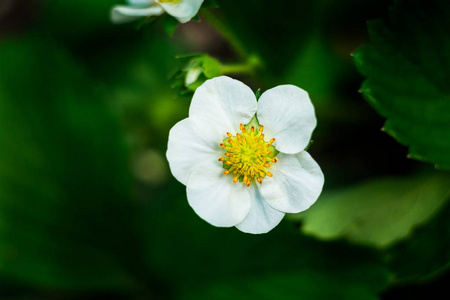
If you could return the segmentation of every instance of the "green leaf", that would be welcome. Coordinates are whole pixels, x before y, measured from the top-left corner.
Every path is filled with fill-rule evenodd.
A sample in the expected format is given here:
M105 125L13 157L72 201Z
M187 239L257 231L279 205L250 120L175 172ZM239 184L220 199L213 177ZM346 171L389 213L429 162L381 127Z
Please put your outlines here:
M222 66L218 60L206 54L191 54L189 55L177 56L176 58L185 62L185 64L182 69L175 72L171 78L172 82L171 87L178 89L180 94L192 93L193 92L208 79L216 77L220 75Z
M343 190L322 195L320 200L308 210L298 215L303 218L304 225L302 229L305 233L313 235L323 239L335 239L344 237L354 242L382 247L386 247L399 240L408 236L414 227L425 222L436 213L449 198L450 184L450 177L446 174L437 173L433 175L425 175L406 178L388 178L376 180Z
M399 281L410 280L423 280L439 274L447 270L450 266L450 203L447 203L446 207L429 222L415 230L409 239L401 242L388 249L387 253L388 261L392 269L395 273L395 280Z
M181 61L186 61L186 65L181 69L184 71L188 71L193 68L200 66L204 69L203 73L208 79L216 77L220 74L221 63L216 59L206 54L191 54L187 55L182 55L175 57Z
M202 65L204 69L204 75L209 79L213 78L219 75L220 73L220 71L221 65L219 61L207 55L204 55L203 57L203 61Z
M369 22L368 26L372 43L362 47L354 53L354 61L359 71L368 78L362 84L361 91L369 103L376 109L378 113L387 118L384 130L404 145L409 146L409 155L413 158L429 162L446 169L450 168L450 83L450 37L448 33L450 29L450 2L445 0L409 0L407 1L398 1L392 10L389 26L379 20Z
M34 286L75 290L98 289L126 289L135 284L139 257L139 243L133 231L134 206L129 202L131 177L128 170L127 153L121 139L118 123L105 101L104 93L93 85L93 81L65 52L52 43L39 39L20 41L4 41L0 50L0 163L0 275Z

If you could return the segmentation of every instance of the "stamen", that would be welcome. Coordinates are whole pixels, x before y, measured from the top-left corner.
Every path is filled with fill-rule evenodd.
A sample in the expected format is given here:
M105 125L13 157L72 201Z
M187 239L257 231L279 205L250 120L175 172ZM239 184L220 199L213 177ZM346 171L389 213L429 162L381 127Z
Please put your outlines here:
M224 175L233 174L232 179L233 183L242 182L248 187L252 184L253 180L261 184L266 176L273 177L273 174L267 171L271 164L279 161L273 154L274 148L265 148L270 146L276 140L273 138L269 141L264 140L265 136L263 133L264 125L252 126L249 125L250 132L246 133L246 128L242 123L238 125L242 133L237 133L233 136L230 132L226 132L227 137L223 142L219 144L224 151L224 156L217 160L225 163L223 168L227 169L223 173Z

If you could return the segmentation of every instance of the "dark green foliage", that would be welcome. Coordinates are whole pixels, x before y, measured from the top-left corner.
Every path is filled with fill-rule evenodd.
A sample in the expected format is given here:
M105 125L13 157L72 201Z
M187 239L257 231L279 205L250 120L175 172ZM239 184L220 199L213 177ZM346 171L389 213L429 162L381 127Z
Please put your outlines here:
M354 60L360 72L367 77L361 88L362 93L370 104L383 116L387 118L384 130L403 144L409 146L409 155L414 158L433 163L442 168L450 168L450 34L450 2L442 0L425 1L421 0L398 1L391 12L389 25L380 20L369 22L369 32L372 43L361 48L354 53Z
M88 0L80 0L75 2L71 1L57 0L48 0L44 1L39 1L39 22L33 27L42 33L49 34L56 37L60 40L69 41L78 41L81 39L92 38L97 32L105 32L114 28L118 29L118 25L111 24L110 19L110 10L113 5L126 5L126 0L98 0L94 1Z
M26 41L8 41L1 50L2 63L0 91L2 144L1 150L0 249L0 275L37 290L37 296L41 289L63 291L121 291L125 294L150 296L156 294L164 298L185 299L197 298L206 299L220 290L223 295L238 294L244 299L258 298L262 293L271 299L294 299L311 296L318 299L326 299L333 295L338 299L373 299L387 284L388 272L379 254L372 250L341 243L324 243L298 235L298 231L287 223L268 235L250 236L233 229L217 229L199 219L188 206L180 184L172 181L153 192L146 206L132 204L129 193L130 181L126 158L115 119L104 99L104 91L93 86L95 82L75 65L67 53L52 43L32 40ZM58 291L46 297L58 299ZM84 294L75 294L74 299L82 299ZM328 289L318 288L324 284L329 285Z
M202 5L202 8L215 8L219 7L218 2L217 4L217 0L205 0Z
M0 54L0 145L0 270L0 274L37 286L77 289L101 289L105 288L122 289L131 285L135 279L129 276L127 268L135 267L133 258L140 255L135 252L138 244L132 230L133 209L129 200L130 181L125 152L117 122L109 109L102 91L92 86L92 80L71 61L67 54L52 43L35 40L3 42Z
M392 247L388 251L388 258L392 269L395 273L395 279L400 281L425 279L437 275L448 269L450 261L450 220L448 217L450 213L450 205L448 205L432 220L427 224L418 228L411 237L411 238Z
M172 37L179 24L178 20L167 14L163 16L163 27L165 31L168 36Z
M224 72L224 67L243 64L224 40L204 21L180 24L168 14L123 25L112 25L108 19L111 6L127 4L125 0L74 1L47 0L37 2L34 23L14 39L0 41L0 298L8 300L33 299L58 300L96 299L125 300L160 299L375 299L400 282L432 278L449 269L449 208L446 202L447 175L421 175L419 162L404 159L407 151L394 140L379 131L380 118L357 94L361 79L349 55L365 38L367 18L382 17L390 0L328 0L291 2L206 0L203 7L221 7L213 12L238 36L249 55L260 63L256 72L233 74ZM185 187L172 178L165 159L168 132L175 123L187 116L190 98L177 96L171 85L184 87L186 72L200 66L202 73L188 88L190 94L206 79L225 73L263 91L280 84L295 84L308 91L318 114L318 126L314 134L314 144L308 149L324 171L326 182L324 194L311 209L309 218L286 217L270 234L249 235L232 228L216 228L201 220L187 204ZM449 87L449 5L444 1L399 1L392 11L390 24L377 21L370 23L372 43L355 52L355 60L360 71L368 78L362 89L371 104L388 120L385 129L401 142L410 146L411 154L445 167L448 161ZM328 237L334 241L318 241L325 229L346 229ZM184 53L201 53L191 56L182 67L175 56ZM313 237L303 235L314 224ZM170 81L178 62L179 76ZM151 153L150 160L143 163L142 154ZM0 9L0 32L3 24Z
M173 187L171 192L165 191L156 201L152 201L143 219L147 228L148 246L152 268L173 284L183 291L182 299L262 299L299 299L311 297L315 299L329 299L332 294L334 299L376 299L376 295L386 287L389 274L379 254L371 248L357 247L341 242L324 243L298 234L297 228L288 222L284 222L268 234L260 235L252 235L244 234L233 228L229 229L214 228L196 216L184 198L174 200L172 196L179 192ZM165 235L159 234L162 223L166 224ZM179 190L184 187L177 183Z

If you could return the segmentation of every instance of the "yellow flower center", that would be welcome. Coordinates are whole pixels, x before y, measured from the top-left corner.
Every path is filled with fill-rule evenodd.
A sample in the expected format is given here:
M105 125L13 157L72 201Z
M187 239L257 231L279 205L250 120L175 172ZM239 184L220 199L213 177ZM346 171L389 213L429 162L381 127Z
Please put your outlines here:
M268 171L272 163L276 163L278 159L274 157L279 153L272 144L276 140L273 138L267 142L265 141L263 132L264 126L261 125L257 131L254 126L246 127L240 124L241 133L236 133L235 137L230 132L220 145L226 152L224 157L220 157L218 160L223 162L224 171L224 175L232 175L234 184L238 181L243 182L248 188L251 184L252 179L262 184L262 179L266 176L273 177L272 173Z

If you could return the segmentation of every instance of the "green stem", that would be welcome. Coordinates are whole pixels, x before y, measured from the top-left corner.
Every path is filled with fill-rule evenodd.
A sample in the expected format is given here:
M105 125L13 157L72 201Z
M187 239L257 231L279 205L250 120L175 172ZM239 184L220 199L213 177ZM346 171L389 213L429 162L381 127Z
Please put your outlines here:
M250 64L246 63L248 64L234 64L222 65L220 69L220 73L223 74L252 74L254 71L254 66Z
M214 14L207 8L201 8L200 12L204 19L220 33L230 44L233 49L240 58L244 61L248 61L248 53L243 45L237 37L227 26L227 25L223 22Z

